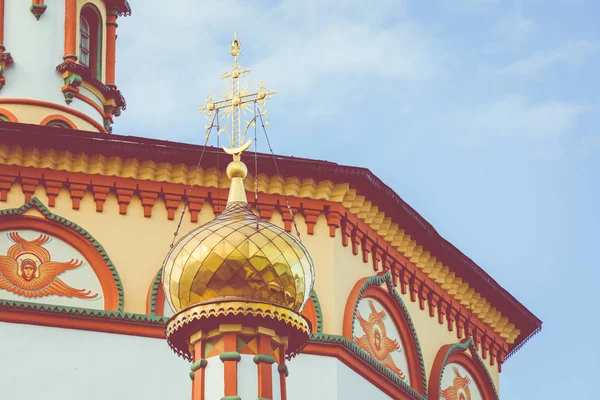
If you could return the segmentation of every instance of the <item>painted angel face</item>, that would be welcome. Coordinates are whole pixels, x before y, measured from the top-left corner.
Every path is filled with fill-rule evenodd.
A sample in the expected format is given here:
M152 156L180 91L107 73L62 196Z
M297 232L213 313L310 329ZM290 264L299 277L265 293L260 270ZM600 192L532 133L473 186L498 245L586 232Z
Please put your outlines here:
M34 261L30 260L24 260L21 264L21 274L22 278L29 282L30 281L35 277L37 270L37 266Z

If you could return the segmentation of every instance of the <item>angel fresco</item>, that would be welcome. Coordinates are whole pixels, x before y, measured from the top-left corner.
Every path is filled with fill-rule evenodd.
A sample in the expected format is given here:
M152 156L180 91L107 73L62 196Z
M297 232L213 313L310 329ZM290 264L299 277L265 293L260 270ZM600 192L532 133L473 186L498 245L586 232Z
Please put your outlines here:
M41 235L36 239L29 241L23 238L16 232L11 232L8 236L15 244L8 249L6 256L0 255L0 288L24 297L33 298L55 295L73 298L92 299L99 296L83 289L74 289L57 277L67 271L76 269L83 265L83 261L72 259L66 262L51 261L50 252L42 246L51 239L47 235Z
M446 400L471 400L471 395L469 387L470 380L468 376L462 377L457 367L453 367L453 369L455 376L453 380L453 384L440 392L441 397Z
M371 356L380 362L384 366L388 368L398 376L402 380L406 379L405 373L397 366L392 358L392 352L401 350L401 347L397 340L393 340L387 336L385 325L383 321L387 315L384 309L378 312L375 308L374 302L369 299L369 304L371 311L368 317L368 321L364 319L358 310L356 317L366 335L359 337L354 337L354 343L367 352Z

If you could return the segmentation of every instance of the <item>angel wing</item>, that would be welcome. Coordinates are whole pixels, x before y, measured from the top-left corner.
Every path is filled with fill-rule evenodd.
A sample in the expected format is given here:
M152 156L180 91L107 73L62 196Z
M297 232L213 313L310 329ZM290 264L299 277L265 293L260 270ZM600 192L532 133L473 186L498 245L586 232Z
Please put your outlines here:
M371 350L367 336L365 335L366 336L358 337L354 337L354 343L369 354L371 357L375 357Z
M16 244L11 246L7 252L7 256L17 259L18 254L24 251L36 254L42 262L47 262L51 259L49 251L41 246L50 240L49 236L44 235L40 235L38 238L31 241L28 241L20 236L17 232L11 232L9 235L10 239Z
M369 322L372 324L377 323L383 319L384 317L385 319L386 314L384 310L378 312L375 308L374 302L371 300L369 300L369 305L372 311L369 316Z
M458 400L456 393L456 389L452 386L451 386L441 391L440 394L441 398L447 400Z
M393 360L389 354L383 362L382 360L381 364L389 369L398 376L401 380L405 380L406 376L402 370L396 366Z
M397 340L389 338L387 336L383 338L383 348L386 353L390 353L393 351L399 350L401 348L400 345Z
M78 268L84 263L79 260L72 259L67 262L61 262L51 261L41 264L39 268L39 277L27 283L31 283L35 282L38 290L39 296L44 296L53 294L67 297L90 298L94 298L98 296L98 294L91 294L91 291L83 289L76 289L69 286L57 277L64 272Z
M361 312L357 310L357 312L356 317L359 322L360 325L364 332L368 335L371 333L371 326L370 321L366 321L362 316L360 313Z
M17 261L10 257L4 256L0 256L0 289L11 291L14 286L14 282L16 278L20 278L17 273L18 269Z

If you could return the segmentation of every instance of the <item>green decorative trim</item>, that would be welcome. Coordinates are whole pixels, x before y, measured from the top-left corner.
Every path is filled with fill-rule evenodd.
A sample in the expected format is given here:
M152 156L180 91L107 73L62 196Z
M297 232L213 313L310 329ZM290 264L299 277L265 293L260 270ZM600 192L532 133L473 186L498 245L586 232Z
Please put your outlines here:
M42 14L46 11L47 7L47 5L43 4L32 4L30 7L30 12L35 16L36 20L39 20Z
M258 365L259 364L263 363L271 365L276 362L275 358L271 356L263 354L256 354L253 359L254 363Z
M156 303L158 292L162 283L162 267L161 267L156 275L154 279L151 287L150 298L150 315L156 315L156 313L157 303Z
M241 360L241 356L239 352L235 351L231 352L224 352L219 355L220 360L224 362L227 361L234 361L238 362Z
M317 295L315 289L314 291L314 287L311 293L311 298L313 302L315 309L316 319L317 325L316 327L317 333L323 333L323 318L322 309Z
M201 359L198 361L193 363L190 367L191 371L195 372L196 371L199 369L204 368L207 366L208 362L206 359Z
M224 396L226 397L222 397L221 400L241 400L241 397L237 396Z
M444 370L447 364L449 359L453 353L458 352L463 352L469 350L473 358L477 363L486 373L488 380L488 382L491 386L493 390L495 399L499 400L499 396L491 376L483 361L479 355L476 348L473 338L469 337L465 342L453 344L449 349L444 358L442 366L440 372L440 384L443 377ZM438 390L438 398L441 392L441 384Z
M33 197L30 201L18 208L0 210L0 218L6 216L20 216L30 209L35 209L41 213L45 218L56 222L68 228L77 232L90 242L99 253L109 269L113 277L118 293L118 312L123 314L124 306L124 292L122 283L117 270L112 262L103 246L87 231L75 223L65 218L52 213L48 209L37 197Z
M284 373L287 378L289 376L289 372L288 368L286 364L279 364L277 368L277 369L280 374L283 373Z
M426 400L426 395L421 394L407 383L403 381L395 374L372 357L369 354L354 343L343 336L339 335L333 335L318 333L313 333L310 339L310 343L340 346L351 352L365 363L365 364L373 369L398 386L408 394L419 400Z
M76 62L78 60L78 56L74 54L67 54L63 56L63 60L65 60L69 58L74 58Z
M66 104L70 104L77 93L79 93L79 89L78 89L81 84L83 80L81 76L70 72L69 71L67 75L64 79L64 85L62 89Z
M417 355L421 371L422 390L426 397L427 393L427 379L421 347L418 338L417 333L411 318L410 314L398 292L397 292L393 283L391 272L387 270L386 274L373 276L367 279L361 288L358 295L357 300L354 306L353 314L352 337L354 337L354 321L358 308L358 304L362 299L363 295L368 288L373 286L378 287L386 284L388 291L393 297L407 321L410 329L415 348L417 349Z
M7 308L34 311L39 311L60 314L81 316L121 321L145 323L161 327L165 325L169 318L152 316L141 314L128 313L120 311L110 311L73 307L26 302L0 299L0 308Z
M206 367L208 362L207 361L206 359L200 359L200 360L190 365L191 372L189 373L190 379L194 380L195 372L199 369L204 368Z

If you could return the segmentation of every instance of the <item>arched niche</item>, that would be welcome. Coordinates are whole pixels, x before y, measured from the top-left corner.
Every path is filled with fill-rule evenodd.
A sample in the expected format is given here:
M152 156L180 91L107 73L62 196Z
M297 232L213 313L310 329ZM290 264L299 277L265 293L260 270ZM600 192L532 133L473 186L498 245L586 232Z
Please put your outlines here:
M498 394L491 377L477 351L472 338L470 338L459 343L442 346L437 354L432 367L429 384L429 400L499 400Z
M50 212L39 199L35 197L19 208L0 210L0 300L7 302L26 302L111 311L123 311L124 300L123 289L118 274L107 253L97 240L87 231L71 221Z
M146 314L154 316L170 317L174 314L165 298L162 282L162 267L155 276L148 291L146 310ZM301 314L308 319L311 325L311 333L322 333L323 323L322 311L318 297L314 289L313 290L310 297Z
M422 353L415 329L407 309L392 282L391 273L387 273L359 280L352 290L346 304L343 325L343 335L366 353L376 362L387 369L399 384L409 387L421 395L425 395L427 391L426 376Z

